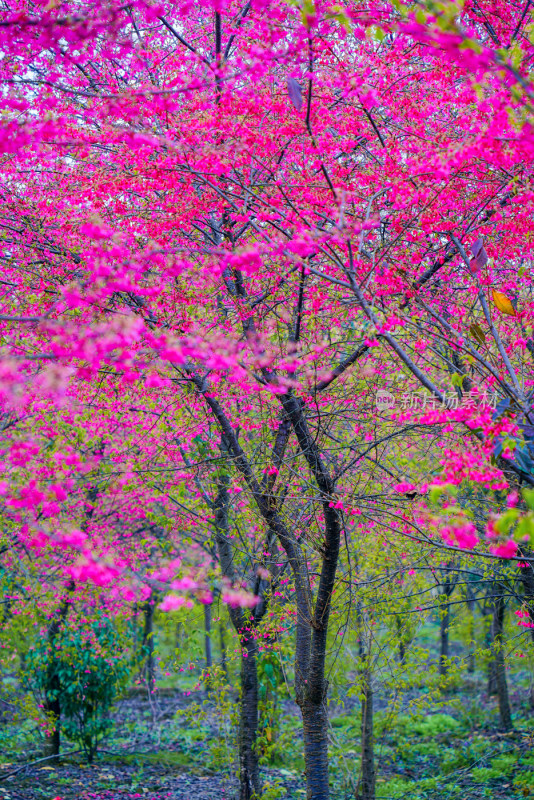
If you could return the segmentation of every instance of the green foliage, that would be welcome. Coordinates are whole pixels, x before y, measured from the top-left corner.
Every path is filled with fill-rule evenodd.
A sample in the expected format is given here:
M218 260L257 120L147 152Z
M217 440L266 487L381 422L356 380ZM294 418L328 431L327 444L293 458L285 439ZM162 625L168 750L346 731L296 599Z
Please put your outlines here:
M498 768L474 767L476 768L472 768L471 773L472 778L477 782L483 783L490 780L499 779L502 774Z
M285 789L279 779L274 779L273 781L269 781L264 784L261 796L261 800L280 800L286 797L286 793Z
M450 734L458 733L460 729L460 724L455 718L448 714L442 713L430 715L413 723L412 732L421 736L435 736L439 734Z
M26 659L22 676L23 684L44 701L59 700L62 728L68 738L79 744L89 761L93 760L99 740L111 726L109 711L118 692L125 686L129 673L127 658L117 629L109 619L102 615L91 621L68 620L60 628L52 642L45 635L37 641L30 650Z
M204 765L209 769L223 772L228 776L237 773L237 737L239 726L239 716L238 707L226 674L222 668L215 666L209 670L209 679L204 678L209 688L205 704L199 703L192 703L184 709L179 709L174 718L187 728L188 737L190 741L196 734L198 740L209 739L206 743L206 750L203 755ZM206 736L208 722L212 723L215 730L214 734Z
M259 693L259 718L257 746L260 764L280 764L288 743L286 735L282 734L281 705L282 698L288 695L279 653L275 651L264 651L259 656L257 662Z

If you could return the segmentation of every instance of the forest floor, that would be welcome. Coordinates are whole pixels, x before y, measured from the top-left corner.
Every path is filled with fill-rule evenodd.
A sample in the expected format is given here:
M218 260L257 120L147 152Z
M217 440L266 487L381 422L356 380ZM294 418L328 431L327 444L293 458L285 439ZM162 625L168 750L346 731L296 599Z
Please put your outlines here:
M225 750L231 751L231 742L226 742L204 692L191 693L162 691L155 700L148 700L146 692L135 691L119 702L115 708L113 734L101 747L93 764L88 764L82 754L70 751L69 743L65 744L66 753L57 764L40 759L36 750L34 760L25 765L0 757L0 800L131 800L141 798L148 800L233 800L236 794L237 780L225 763ZM305 794L303 777L283 768L263 768L262 773L264 785L277 784L280 796L302 798ZM198 702L206 709L202 726L190 724L189 714L195 713ZM218 756L212 753L213 748L222 750Z
M235 697L226 698L221 708L213 705L203 692L191 693L162 691L155 701L149 701L146 692L132 692L115 706L113 732L103 742L94 764L86 764L81 754L69 752L73 745L64 741L65 756L56 764L40 760L37 744L23 746L23 733L8 753L0 755L0 800L227 800L234 800L236 795L235 764L233 760L235 731ZM481 685L461 688L444 697L440 708L417 715L400 712L390 725L379 700L376 720L377 797L386 800L514 800L534 796L534 716L529 709L524 688L511 693L515 730L507 734L499 733L496 700L484 697ZM305 792L299 717L295 704L284 700L280 745L269 766L262 767L265 796L269 800L304 800ZM348 701L343 708L330 704L330 746L333 781L332 800L354 800L357 775L359 732L358 703Z

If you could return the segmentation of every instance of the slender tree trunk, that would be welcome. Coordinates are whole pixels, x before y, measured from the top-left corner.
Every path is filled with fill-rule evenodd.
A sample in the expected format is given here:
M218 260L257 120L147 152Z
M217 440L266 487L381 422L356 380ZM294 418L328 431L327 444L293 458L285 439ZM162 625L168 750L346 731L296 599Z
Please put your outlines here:
M61 712L59 698L51 699L46 698L44 704L44 710L49 714L53 714L54 718L54 727L52 731L46 734L43 746L43 757L49 758L51 762L58 760L60 752L60 718ZM50 689L58 688L53 685L59 682L51 681Z
M245 627L255 629L256 621L252 613L248 618L240 607L228 607L232 624L240 639L241 647L240 696L239 759L239 800L250 800L259 798L261 790L258 755L256 749L258 722L258 706L257 643L253 633L248 635L244 632ZM227 475L221 475L217 496L214 503L215 519L215 535L221 568L223 575L233 583L235 579L233 550L228 534L229 522L229 497L228 490L229 480ZM220 623L221 651L226 662L226 654L222 625ZM223 439L221 443L222 453L226 452Z
M61 707L59 693L61 688L59 678L56 672L54 659L55 655L55 640L68 613L71 601L70 596L76 585L71 581L67 587L67 592L55 617L48 626L47 637L51 647L51 660L48 666L47 688L45 692L44 707L45 711L53 716L54 722L54 729L45 736L43 747L43 756L55 761L59 758L60 750L60 727Z
M449 632L450 626L450 605L449 601L456 585L457 579L449 570L444 581L441 596L445 598L445 602L440 607L440 647L439 674L444 677L448 672L448 662L450 651L450 636ZM447 565L448 570L454 565L450 561Z
M363 674L362 699L361 742L361 779L357 796L358 800L375 800L376 773L374 759L373 706L373 699L372 676L370 665L368 663Z
M495 659L492 657L488 664L488 669L487 692L488 698L497 694L497 683L496 668Z
M175 629L175 648L180 649L182 645L183 633L183 622L178 622Z
M257 663L257 643L253 637L243 637L241 643L242 647L241 666L240 728L239 733L240 789L239 800L255 800L260 797L261 790L258 758L256 750L256 743L258 723L258 686Z
M495 654L494 660L495 676L500 718L500 726L503 731L509 731L513 729L512 719L506 675L504 653L504 634L505 602L502 594L495 600L493 616L493 639Z
M397 632L398 644L398 659L400 664L404 664L406 656L406 649L404 640L401 620L399 616L395 616L395 620Z
M132 668L136 668L139 663L139 610L138 602L133 604L132 612L133 638L133 645L131 657Z
M520 568L520 577L523 585L527 611L528 611L530 623L534 625L534 575L533 560L534 554L531 549L523 546L518 553L525 558ZM534 679L531 675L531 681L529 689L529 705L532 711L534 708ZM534 627L530 631L532 641L534 642Z
M357 603L356 613L358 634L358 652L360 664L361 688L361 769L355 794L356 800L375 800L376 775L374 759L373 704L372 672L371 661L371 649L372 637L369 631L366 632L360 603ZM400 619L396 616L396 621L399 643L404 644L403 640Z
M485 639L486 649L493 653L494 649L494 636L493 605L484 605L485 629ZM497 694L497 690L495 666L494 656L490 655L487 668L488 669L487 678L487 695L490 697ZM496 590L493 584L489 590L490 594L494 594Z
M155 686L155 670L154 647L154 619L155 599L153 594L144 605L143 651L145 655L144 672L148 690L150 695L153 694Z
M211 612L211 604L205 604L204 609L205 642L205 655L206 669L210 670L213 664L212 653L211 624L212 613Z
M450 609L448 603L440 608L440 651L439 674L443 676L447 674L448 670L449 646L449 639Z
M226 644L224 632L224 628L221 619L219 622L219 633L220 641L221 659L220 664L226 678L228 681L227 653L226 650Z
M475 670L475 603L471 589L468 584L467 589L466 596L469 618L468 616L468 621L469 653L467 663L467 670L468 674L473 674Z

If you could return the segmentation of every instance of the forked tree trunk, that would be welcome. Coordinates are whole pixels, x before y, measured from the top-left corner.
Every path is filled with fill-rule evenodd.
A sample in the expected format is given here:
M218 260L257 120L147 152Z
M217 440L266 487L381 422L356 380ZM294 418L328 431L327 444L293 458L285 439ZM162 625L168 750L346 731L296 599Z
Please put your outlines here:
M254 638L250 637L241 639L242 652L241 664L240 727L239 731L240 789L239 800L257 800L260 796L261 791L259 770L258 755L256 751L256 745L258 722L258 686L257 663L257 644Z
M326 718L326 698L328 683L325 676L328 624L335 583L342 528L342 518L335 501L337 497L335 482L324 462L315 437L309 429L304 411L305 403L290 392L279 397L284 412L273 447L273 463L278 471L281 464L290 429L292 428L320 493L324 520L324 537L321 545L322 561L314 605L307 564L298 539L279 514L278 504L273 492L273 484L268 481L259 483L245 454L238 441L235 430L219 403L207 390L205 380L194 375L193 380L218 422L222 436L221 449L230 452L235 466L241 473L269 529L282 545L293 573L297 600L297 626L295 666L295 688L296 700L302 711L308 800L329 800L328 771L328 744ZM217 541L222 571L227 578L233 580L233 568L226 526L219 523L216 518ZM219 497L215 504L218 518L220 504ZM257 621L256 610L252 614Z

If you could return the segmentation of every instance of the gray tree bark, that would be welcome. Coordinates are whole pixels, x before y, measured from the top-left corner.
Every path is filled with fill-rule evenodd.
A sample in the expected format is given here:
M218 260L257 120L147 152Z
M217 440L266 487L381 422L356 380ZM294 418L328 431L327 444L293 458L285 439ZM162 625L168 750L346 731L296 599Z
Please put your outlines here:
M144 622L142 646L145 658L144 663L144 674L148 691L151 696L154 692L155 686L155 669L154 646L154 620L155 598L153 594L145 603L143 608L144 614Z
M372 674L370 664L366 664L363 674L362 700L361 739L361 779L357 796L358 800L375 800L376 794L376 774L374 758L373 701Z
M53 660L55 651L55 641L66 618L71 604L70 596L74 590L75 585L72 580L67 587L68 594L63 599L59 609L47 629L47 639L51 646L52 660L49 664L44 702L44 709L55 720L53 730L46 734L43 746L43 756L55 761L59 759L60 751L60 728L61 708L59 695L60 689L60 683Z
M501 587L500 594L495 598L492 624L494 656L494 667L496 690L498 701L500 721L500 726L503 731L507 732L512 730L513 726L507 681L506 677L504 651L504 632L505 610L505 602Z
M205 638L205 657L206 669L210 670L213 664L212 651L211 626L211 605L207 603L204 607L204 616Z

